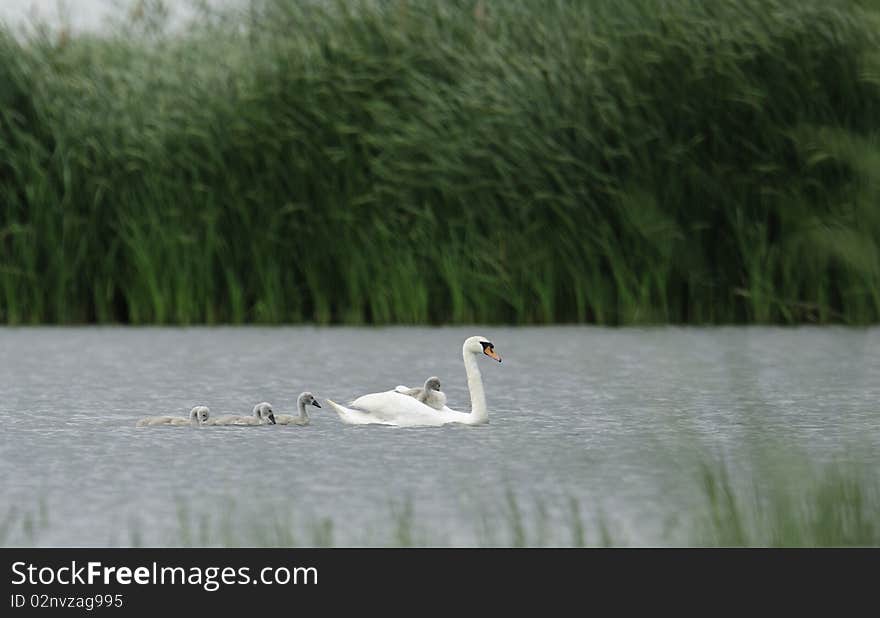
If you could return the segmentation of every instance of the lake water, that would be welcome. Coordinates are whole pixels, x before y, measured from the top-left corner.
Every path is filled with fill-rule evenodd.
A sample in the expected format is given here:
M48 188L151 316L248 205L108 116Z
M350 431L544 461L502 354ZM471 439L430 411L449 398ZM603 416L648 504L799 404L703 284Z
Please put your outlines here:
M216 530L200 540L185 529L227 525L244 544L259 543L265 527L297 530L292 542L309 544L315 522L332 519L335 544L387 545L401 525L415 530L416 541L433 545L508 544L513 511L520 510L531 543L567 543L572 499L590 525L601 515L617 541L636 546L684 543L688 531L676 515L699 506L695 454L704 450L724 456L733 467L748 466L759 453L795 452L813 462L853 459L880 470L880 329L808 328L690 328L612 329L577 327L509 328L479 326L463 328L0 328L0 511L8 544L62 545L226 543ZM139 417L158 414L184 415L193 404L208 404L213 414L248 413L255 402L269 400L279 412L295 413L295 398L302 389L339 401L400 384L419 385L428 375L440 375L452 409L470 409L460 352L462 340L475 333L490 337L504 358L503 365L481 358L491 423L482 427L402 428L343 425L327 406L313 413L311 426L134 428Z
M119 21L130 22L132 14L142 2L138 0L1 0L0 5L0 21L9 25L15 30L27 30L34 20L54 26L63 25L75 32L100 32L112 28L112 24ZM199 0L191 2L184 0L173 0L165 3L169 23L173 28L185 24L199 14L196 7L200 5L216 11L245 8L249 5L249 0Z

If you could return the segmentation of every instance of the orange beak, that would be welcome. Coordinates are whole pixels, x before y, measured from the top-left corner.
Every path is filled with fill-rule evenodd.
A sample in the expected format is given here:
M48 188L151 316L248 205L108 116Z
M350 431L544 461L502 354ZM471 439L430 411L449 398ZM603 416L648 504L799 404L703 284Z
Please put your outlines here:
M484 350L484 354L497 361L502 363L502 359L498 353L494 349L494 347L486 347Z

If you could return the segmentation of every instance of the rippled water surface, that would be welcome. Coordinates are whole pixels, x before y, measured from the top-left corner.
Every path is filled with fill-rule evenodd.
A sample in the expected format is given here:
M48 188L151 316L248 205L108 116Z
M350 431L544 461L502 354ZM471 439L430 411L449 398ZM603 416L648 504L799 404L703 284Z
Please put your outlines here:
M509 531L521 519L533 542L565 543L575 504L588 525L602 519L615 538L629 544L675 544L685 538L677 514L696 505L697 452L719 453L732 465L746 465L760 454L791 450L812 461L853 458L880 469L880 330L829 328L606 329L571 327L525 328L301 328L78 328L0 329L0 474L0 517L6 517L6 543L48 545L207 544L271 542L279 529L295 531L285 541L310 544L319 526L332 525L333 543L378 545L401 542L400 534L416 534L414 541L432 544L510 543ZM503 365L481 360L490 412L489 426L413 429L344 426L327 407L315 411L310 427L134 428L139 416L184 413L194 404L208 404L213 414L248 413L255 402L269 400L279 412L295 413L296 394L307 389L338 401L439 375L453 409L469 409L460 348L465 336L486 334L504 357Z

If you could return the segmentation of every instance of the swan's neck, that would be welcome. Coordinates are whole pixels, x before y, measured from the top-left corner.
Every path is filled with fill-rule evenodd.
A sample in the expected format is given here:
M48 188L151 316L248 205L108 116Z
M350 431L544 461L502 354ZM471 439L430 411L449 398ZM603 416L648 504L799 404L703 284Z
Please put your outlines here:
M471 400L471 407L472 423L477 424L488 422L488 413L483 384L480 371L475 354L465 349L463 352L463 358Z
M302 401L298 401L299 419L300 421L307 422L309 421L309 415L306 408L306 404Z

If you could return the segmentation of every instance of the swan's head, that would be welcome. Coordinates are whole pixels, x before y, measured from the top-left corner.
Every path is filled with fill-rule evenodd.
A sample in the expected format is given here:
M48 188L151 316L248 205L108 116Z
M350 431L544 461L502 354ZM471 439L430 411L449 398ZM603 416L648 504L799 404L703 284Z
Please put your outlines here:
M254 415L272 425L276 424L276 421L272 407L268 402L261 402L254 407L253 412Z
M298 404L303 407L307 405L311 405L320 408L322 407L318 401L311 392L304 392L299 395L298 400Z
M441 386L440 379L435 376L427 379L424 385L425 392L431 390L437 391L441 391Z
M499 354L495 351L493 343L483 336L474 336L467 339L464 343L463 349L473 354L483 354L499 362L503 361Z
M190 416L190 420L199 424L203 424L207 422L209 417L209 408L206 406L196 406L191 409Z

